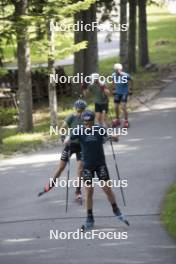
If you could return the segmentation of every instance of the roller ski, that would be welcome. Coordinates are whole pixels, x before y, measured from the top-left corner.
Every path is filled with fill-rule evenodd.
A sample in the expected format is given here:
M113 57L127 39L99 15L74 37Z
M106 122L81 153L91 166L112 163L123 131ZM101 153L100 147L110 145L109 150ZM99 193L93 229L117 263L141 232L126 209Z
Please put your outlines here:
M121 120L116 118L117 119L112 120L112 127L115 128L120 127L121 123Z
M50 191L51 189L48 184L43 188L43 190L38 193L38 197L39 197L46 193Z
M127 120L125 120L123 124L123 128L129 128L129 121Z
M94 226L94 221L93 217L87 217L85 224L84 223L81 227L81 232L85 232L91 230Z
M120 212L119 212L115 214L115 217L122 222L128 226L130 225L130 224L123 214Z

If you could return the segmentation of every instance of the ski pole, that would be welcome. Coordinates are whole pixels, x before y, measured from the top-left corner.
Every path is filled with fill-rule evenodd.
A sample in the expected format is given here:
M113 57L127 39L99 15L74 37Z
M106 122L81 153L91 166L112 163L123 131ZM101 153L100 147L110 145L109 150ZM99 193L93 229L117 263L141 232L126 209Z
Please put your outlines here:
M110 138L110 142L112 150L114 160L117 176L120 181L121 181L120 175L118 167L115 153L112 141L112 138ZM120 184L120 189L121 193L124 206L126 206L126 200L124 194L123 188L122 188ZM109 113L111 121L112 123L112 116L110 112Z
M53 181L51 187L50 184L46 184L42 190L42 192L41 190L38 194L38 198L39 197L46 193L50 191L54 186ZM64 139L61 135L61 140L63 144Z
M120 174L119 171L116 158L113 145L112 140L110 137L110 142L112 150L114 160L117 176L118 180L121 182ZM121 186L121 183L120 185L120 189L123 202L124 206L126 206L126 202L124 194L123 189Z
M146 104L146 103L141 100L139 96L136 96L136 98L139 102L140 104L144 106L150 110L152 109ZM133 81L132 83L132 92L133 90ZM131 93L131 95L132 95L132 94Z
M69 148L69 152L68 155L69 153L68 158L69 156L68 160L68 164L67 167L68 165L67 175L67 179L66 194L66 214L68 210L68 204L69 190L69 185L70 171L70 160L71 152Z

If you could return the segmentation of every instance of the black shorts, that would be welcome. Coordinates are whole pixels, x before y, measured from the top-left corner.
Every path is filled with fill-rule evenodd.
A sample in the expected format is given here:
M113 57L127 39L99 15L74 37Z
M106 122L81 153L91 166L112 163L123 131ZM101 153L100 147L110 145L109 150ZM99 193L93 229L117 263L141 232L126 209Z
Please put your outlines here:
M61 156L61 160L65 161L66 163L68 160L70 155L71 156L72 154L76 154L76 157L77 161L81 160L81 148L80 144L75 143L71 143L69 146L67 145L62 152Z
M108 111L108 103L98 104L100 103L95 103L95 112L98 113L96 112L102 113L104 110L106 114Z
M83 175L83 179L85 183L86 180L86 182L91 184L92 182L92 180L95 176L95 172L99 180L107 181L111 178L109 178L109 173L106 165L104 164L102 165L101 165L97 167L92 169L84 168Z
M129 94L116 94L114 98L114 103L121 103L119 102L127 103L128 95Z

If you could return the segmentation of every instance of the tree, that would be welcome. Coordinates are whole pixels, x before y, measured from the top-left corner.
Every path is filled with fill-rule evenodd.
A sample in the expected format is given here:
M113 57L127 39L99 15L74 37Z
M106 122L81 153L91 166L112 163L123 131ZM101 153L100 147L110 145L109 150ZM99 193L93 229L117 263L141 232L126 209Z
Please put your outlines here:
M80 50L74 53L74 75L77 75L75 74L80 73L84 72L84 67L83 60L84 54L84 50ZM78 30L80 31L75 31L74 34L74 41L75 45L83 41L84 40L83 31ZM74 22L76 25L77 21L79 24L83 19L83 12L79 12L74 15Z
M60 23L60 21L64 20L65 17L70 17L74 15L77 11L87 9L93 1L94 0L86 0L81 3L77 3L74 0L72 4L70 0L64 2L68 2L66 6L62 0L53 1L53 0L46 1L44 0L44 5L42 6L42 2L41 0L40 12L42 15L44 19L44 25L47 24L48 32L47 30L48 40L48 45L49 49L48 56L48 72L49 76L51 74L55 75L55 69L54 65L55 61L55 57L57 53L55 46L58 48L55 44L55 30L50 28L50 22L53 26L55 22ZM50 122L52 126L56 127L58 122L57 113L57 97L56 86L55 82L50 82L50 77L48 80L49 106L50 110ZM70 51L78 50L83 47L81 46L79 42L77 46L66 48L66 51L68 55ZM38 12L38 1L33 0L34 7L33 8L33 12ZM40 30L43 31L41 27L41 24L40 26ZM61 50L58 51L61 53Z
M135 0L130 0L129 3L129 27L128 44L128 70L131 72L136 72L136 9L137 1Z
M22 132L26 132L31 131L33 127L32 112L32 94L31 75L30 52L30 50L28 40L28 25L23 16L25 16L27 12L28 4L28 0L21 0L17 1L13 0L11 1L15 8L14 15L14 21L16 24L16 30L17 48L17 52L18 74L18 79L19 101L19 131Z
M84 40L88 42L88 45L86 49L84 49L84 59L83 57L84 65L84 73L85 75L89 75L93 72L98 72L98 55L97 36L97 29L90 31L84 31ZM92 4L88 10L83 11L83 20L85 24L91 24L92 22L96 22L96 4Z
M127 31L122 31L121 29L120 34L120 61L124 68L127 68L127 56L128 49L127 51L128 43L128 38ZM120 0L120 24L127 24L127 0Z
M83 76L87 76L91 74L93 72L98 72L98 55L97 34L97 30L95 29L96 30L86 31L79 31L74 33L74 38L75 44L76 44L82 41L86 41L88 46L84 49L74 53L74 74L79 73L83 73ZM75 14L75 20L74 18L75 23L83 21L83 27L87 24L91 24L92 22L96 22L96 4L94 3L88 9Z
M149 62L149 58L148 43L147 26L147 21L146 6L147 0L140 0L138 1L139 11L139 35L138 39L139 53L139 65L143 67L147 65Z
M49 99L50 117L50 124L54 127L56 127L58 123L57 118L57 98L56 85L54 82L50 82L49 78L48 80L48 89ZM48 22L48 40L49 44L48 63L48 72L51 74L55 74L55 69L54 65L55 59L54 61L55 53L55 35L54 31L52 31L51 32L50 27Z
M31 84L30 61L29 36L34 42L34 30L30 36L28 33L28 29L30 26L30 31L35 28L41 32L38 32L36 40L43 37L44 40L42 45L38 45L43 52L49 52L48 63L49 73L55 73L54 65L54 61L56 54L63 57L67 56L74 52L84 48L86 46L85 42L78 43L77 45L71 45L69 41L63 48L63 37L65 44L65 40L69 34L64 34L60 31L61 40L56 46L55 53L53 48L55 43L54 42L52 34L48 34L48 40L46 40L46 33L47 35L46 25L49 20L53 19L59 23L61 23L63 19L65 23L69 23L73 17L73 15L81 10L87 10L91 4L95 3L95 0L74 1L68 0L26 0L0 0L1 6L3 7L0 11L0 19L3 21L4 25L0 25L0 34L5 32L7 35L7 24L10 28L10 32L15 33L17 43L18 76L19 100L19 109L20 111L19 120L20 118L19 127L20 132L26 132L32 130L32 93ZM57 102L55 94L55 86L49 84L50 112L51 110L51 123L56 125L56 109ZM15 32L13 31L15 27ZM13 10L12 4L14 8Z

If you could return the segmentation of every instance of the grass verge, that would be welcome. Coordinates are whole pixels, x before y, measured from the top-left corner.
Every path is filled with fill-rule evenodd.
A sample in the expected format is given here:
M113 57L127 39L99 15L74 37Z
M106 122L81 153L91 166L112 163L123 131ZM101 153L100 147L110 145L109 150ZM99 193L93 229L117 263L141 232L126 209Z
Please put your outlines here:
M148 26L149 48L151 62L161 65L176 62L176 49L175 30L176 16L169 14L165 8L160 8L155 6L148 6ZM33 133L23 134L17 134L17 128L9 126L1 129L0 134L0 138L4 144L0 144L0 153L7 155L12 154L17 151L22 151L22 152L37 148L41 145L57 139L56 137L50 137L49 132L49 128L50 124L49 119L49 113L48 108L43 108L34 112L34 128ZM160 81L160 79L165 78L169 72L164 71L151 72L147 72L139 68L137 73L133 75L134 81L134 94L137 94L151 87L152 84ZM72 106L75 98L68 97L59 99L59 107L58 111L59 125L68 114L72 112ZM114 63L117 62L117 57L105 59L100 61L100 74L107 76L112 74L112 68ZM73 68L71 65L64 68L68 75L72 75ZM110 110L112 114L113 100L111 97L110 104ZM93 108L92 100L90 98L89 103L89 108ZM32 56L33 62L37 60L32 51ZM46 61L41 56L40 58L42 62ZM6 51L10 53L10 47Z
M169 234L175 238L176 238L176 183L170 187L168 192L166 194L164 201L161 217L161 219L169 233Z

